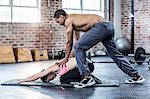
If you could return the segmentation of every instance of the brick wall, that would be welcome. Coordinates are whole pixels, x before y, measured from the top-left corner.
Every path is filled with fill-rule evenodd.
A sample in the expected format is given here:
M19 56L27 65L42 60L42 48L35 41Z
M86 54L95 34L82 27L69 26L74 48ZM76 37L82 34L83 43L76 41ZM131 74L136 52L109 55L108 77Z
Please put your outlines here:
M55 11L63 6L61 6L62 0L41 0L41 23L20 23L12 23L0 22L0 45L6 45L8 44L13 46L14 48L19 47L24 47L32 49L48 49L49 54L51 57L52 53L52 48L56 56L57 52L63 49L65 49L66 37L65 28L55 23L53 16ZM101 48L101 43L100 43L91 50L94 51L97 49ZM48 2L49 1L51 2Z
M54 19L53 18L54 13L57 9L61 8L61 0L50 0L50 2L48 5L48 0L42 0L41 3L41 23L37 23L32 24L26 23L10 23L0 22L0 45L4 45L9 44L13 46L14 47L26 47L32 49L48 49L51 56L52 47L56 55L59 50L65 49L66 36L65 29L65 28L55 23ZM150 52L150 46L149 48L150 42L150 0L135 0L135 45L135 49L140 46L145 47L146 51ZM122 21L121 19L122 25L122 34L130 39L131 31L131 27L130 8L130 0L122 0L122 5L121 3L122 11ZM94 51L98 49L103 49L102 45L100 43L91 50ZM113 19L113 0L111 0L111 19Z
M57 25L56 24L53 19L53 15L55 11L59 8L61 8L61 0L49 0L50 2L48 5L48 0L41 0L41 23L12 23L0 22L0 45L11 45L14 47L24 47L32 49L48 49L50 54L51 54L51 51L52 47L56 50L55 53L63 47L62 42L64 42L65 38L65 36L63 40L64 32L64 28L61 27Z
M50 43L51 38L50 28L44 24L31 24L15 23L0 23L0 44L2 45L6 45L8 44L13 46L14 47L25 47L33 49L37 48L41 49L42 47L42 43L47 43L49 41ZM44 40L46 39L50 39L48 41ZM47 47L49 46L45 47L45 50ZM50 45L52 44L48 44Z
M142 47L146 49L146 52L150 52L150 0L134 0L135 4L134 3L135 8L134 6L135 22L134 30L135 32L135 50L138 47ZM130 13L131 9L130 7L131 3L130 1L132 0L122 0L122 5L121 3L122 11L122 34L130 39L131 33L131 22Z

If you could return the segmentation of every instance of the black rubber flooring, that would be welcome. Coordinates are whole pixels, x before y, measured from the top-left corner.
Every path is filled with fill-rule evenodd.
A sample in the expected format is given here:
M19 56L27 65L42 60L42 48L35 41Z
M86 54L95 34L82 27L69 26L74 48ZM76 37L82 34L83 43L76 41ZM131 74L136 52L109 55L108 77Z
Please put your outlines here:
M124 80L129 79L130 77L122 72L117 66L115 63L95 63L95 69L93 73L94 75L100 79L102 78L103 79L116 80L120 81L120 87L103 87L85 88L81 89L73 88L66 88L62 89L59 87L33 87L13 86L0 86L0 99L150 99L150 71L147 64L139 65L133 64L133 66L137 69L143 74L146 79L146 81L142 84L124 84ZM54 61L51 60L49 61L28 62L24 63L4 64L0 64L0 83L1 83L8 80L14 79L18 79L23 78L38 72L45 68L54 62ZM107 60L113 61L108 57L97 57L95 58L91 58L95 61L109 61ZM57 82L59 81L59 77L58 77L52 82Z

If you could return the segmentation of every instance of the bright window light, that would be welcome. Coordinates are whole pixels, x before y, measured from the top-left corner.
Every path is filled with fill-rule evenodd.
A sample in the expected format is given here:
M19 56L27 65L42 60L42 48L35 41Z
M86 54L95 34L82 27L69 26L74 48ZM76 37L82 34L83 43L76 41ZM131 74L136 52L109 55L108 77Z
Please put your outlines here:
M94 14L99 15L103 17L104 17L104 13L100 11L87 11L85 10L81 12L84 14Z
M0 22L12 22L27 23L35 23L40 22L40 0L0 0Z
M13 0L13 5L16 6L27 6L36 7L37 5L37 0Z
M81 14L81 10L66 10L66 11L69 15L70 13L73 14Z
M13 17L12 21L15 22L21 22L23 19L23 22L31 22L31 23L35 22L39 22L39 13L38 9L34 8L28 8L14 7L13 10ZM33 13L34 11L34 15Z
M102 0L83 0L83 9L87 9L100 10L100 6L101 8L100 4L101 4L100 1ZM90 6L89 7L89 5L90 5Z
M104 10L103 12L104 8L104 0L62 0L62 7L66 12L70 14L71 13L86 14L96 14L104 17Z
M0 0L0 5L9 5L9 0Z
M81 0L62 0L62 8L67 8L80 9L81 6L80 1Z
M1 22L11 22L11 11L10 7L0 7L0 18Z

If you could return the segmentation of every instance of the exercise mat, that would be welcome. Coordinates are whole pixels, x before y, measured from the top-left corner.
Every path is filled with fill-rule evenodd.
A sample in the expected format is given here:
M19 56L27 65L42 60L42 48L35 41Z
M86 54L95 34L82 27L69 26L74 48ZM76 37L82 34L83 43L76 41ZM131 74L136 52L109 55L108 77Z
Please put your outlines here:
M73 82L70 84L61 84L60 82L56 83L45 83L38 81L28 82L18 83L18 79L15 79L11 80L1 83L1 85L6 86L38 86L53 87L58 87L56 86L63 87L74 87L74 83L75 84L78 82ZM101 79L102 84L101 82L101 84L95 84L91 86L93 87L119 87L120 83L119 85L119 81L115 80L111 80Z

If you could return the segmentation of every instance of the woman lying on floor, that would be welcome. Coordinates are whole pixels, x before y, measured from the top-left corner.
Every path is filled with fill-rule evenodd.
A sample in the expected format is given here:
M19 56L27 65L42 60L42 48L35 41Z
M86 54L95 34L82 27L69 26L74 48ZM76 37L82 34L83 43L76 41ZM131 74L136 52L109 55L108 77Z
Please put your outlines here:
M74 52L72 49L70 56L70 57L67 63L66 62L66 66L60 66L56 63L59 63L59 61L57 62L51 66L50 66L46 69L38 73L24 79L19 80L19 83L23 82L27 82L34 81L40 78L43 82L49 82L49 81L54 79L57 75L57 74L61 76L60 78L60 82L63 83L68 83L74 81L76 82L81 80L81 77L77 67L76 60L74 56ZM88 69L89 67L90 72L93 72L94 68L94 66L89 59L87 59L88 65ZM74 44L77 40L78 42L79 37L79 33L77 32L75 32L74 35ZM61 63L61 60L60 61Z
M26 82L34 81L38 79L40 79L44 82L48 82L52 80L58 75L62 76L60 78L60 82L63 83L67 83L80 81L81 77L76 65L76 61L75 57L71 57L73 58L70 58L68 62L67 62L65 66L60 66L57 64L58 62L55 63L42 71L31 76L24 79L19 80L19 83ZM93 72L94 68L93 62L92 64L89 59L88 64L88 66L90 71Z

